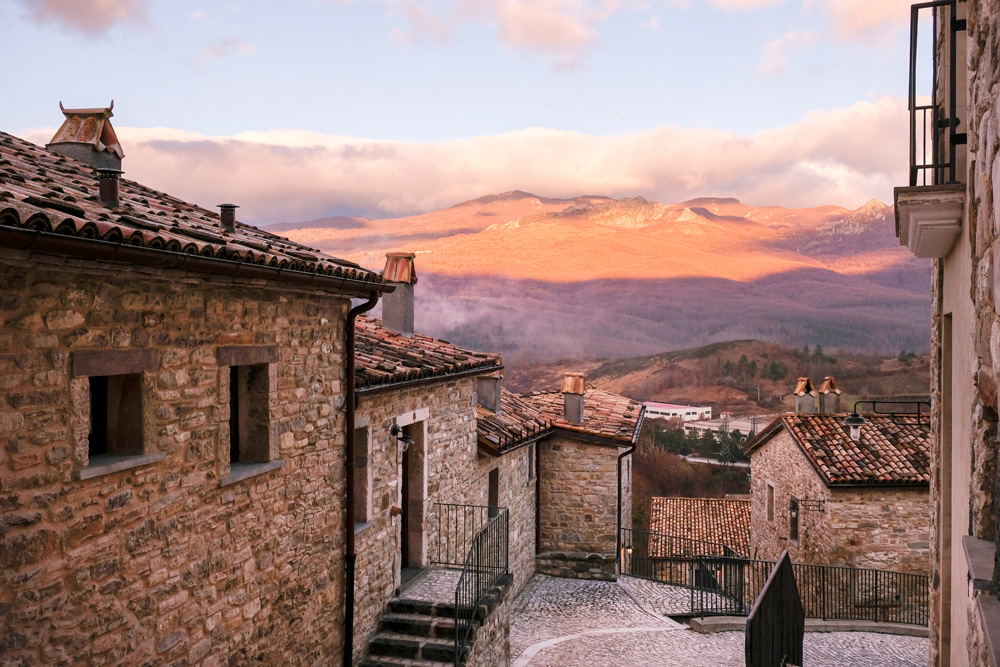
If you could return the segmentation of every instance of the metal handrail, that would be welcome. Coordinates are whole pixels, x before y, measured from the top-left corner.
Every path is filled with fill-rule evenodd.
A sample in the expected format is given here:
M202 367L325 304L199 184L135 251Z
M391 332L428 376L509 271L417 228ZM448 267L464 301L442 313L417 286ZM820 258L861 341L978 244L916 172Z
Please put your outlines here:
M473 539L488 523L496 515L497 507L448 503L435 503L436 534L432 534L436 548L430 552L430 563L436 565L446 565L462 567L469 552Z
M509 550L509 513L507 508L489 507L492 517L472 539L455 592L455 624L454 666L458 667L465 659L466 645L473 631L479 610L489 591L509 570L508 556Z

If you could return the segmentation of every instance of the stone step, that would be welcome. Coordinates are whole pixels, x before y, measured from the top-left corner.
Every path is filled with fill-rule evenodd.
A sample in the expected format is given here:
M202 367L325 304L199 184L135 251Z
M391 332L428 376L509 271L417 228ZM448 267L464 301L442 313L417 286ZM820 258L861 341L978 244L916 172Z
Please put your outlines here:
M428 601L402 598L393 598L389 603L389 611L396 613L421 614L430 616L454 618L456 608L454 603L444 602L432 602Z
M380 631L372 640L369 646L369 653L371 658L382 656L449 662L454 660L454 641L429 638L419 638L409 635L385 631Z
M426 660L385 656L370 656L361 663L360 667L443 667L453 665L453 661L449 659L448 661Z
M433 638L454 639L456 631L456 626L454 618L429 616L424 614L388 612L382 616L380 624L381 629L391 632L419 637Z

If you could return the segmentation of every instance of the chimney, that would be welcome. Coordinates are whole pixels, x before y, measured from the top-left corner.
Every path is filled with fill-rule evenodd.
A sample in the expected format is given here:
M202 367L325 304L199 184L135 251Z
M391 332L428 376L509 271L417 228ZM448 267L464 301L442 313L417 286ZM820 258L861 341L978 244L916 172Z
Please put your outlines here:
M220 217L223 227L227 230L235 230L235 211L238 207L238 205L227 203L217 205L220 210Z
M819 410L820 414L836 414L840 413L840 395L841 393L833 376L826 376L819 391Z
M561 391L562 391L564 400L564 418L569 422L578 424L583 422L584 410L584 397L586 389L586 381L583 373L566 372Z
M124 153L110 121L114 101L106 108L65 109L60 101L60 108L65 118L62 124L46 147L50 151L81 161L96 169L109 169L120 170Z
M813 387L811 380L807 377L800 377L794 392L795 398L795 414L814 414L816 411L815 399L817 394Z
M396 288L394 292L384 294L382 298L382 322L384 328L397 332L407 337L412 337L414 329L414 286L417 281L413 259L416 255L412 253L392 252L386 254L386 263L383 273L384 280Z
M477 399L478 403L484 408L496 414L501 414L501 393L502 377L499 372L491 375L477 377L476 385Z
M108 168L96 168L98 174L99 186L99 197L101 202L105 207L113 209L118 207L120 203L119 190L119 182L122 171L118 169Z

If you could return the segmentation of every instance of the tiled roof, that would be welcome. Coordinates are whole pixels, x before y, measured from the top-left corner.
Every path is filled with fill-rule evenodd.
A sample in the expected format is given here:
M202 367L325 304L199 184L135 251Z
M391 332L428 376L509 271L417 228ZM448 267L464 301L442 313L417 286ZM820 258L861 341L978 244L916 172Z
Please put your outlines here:
M517 448L521 443L529 442L550 428L550 422L543 417L537 408L518 395L501 388L501 409L499 415L479 405L477 415L478 438L500 453Z
M748 556L750 548L750 500L736 499L653 497L651 501L650 532L704 542L726 545L743 556ZM668 556L667 551L677 552L678 548L698 550L690 545L678 544L667 545L668 540L658 540L655 534L650 538L650 555Z
M569 422L564 417L563 393L554 391L529 393L522 396L524 400L535 408L556 428L593 435L629 443L633 442L641 423L644 409L642 404L626 397L601 390L588 388L584 396L584 421L580 424Z
M745 451L750 453L765 443L782 427L789 432L827 485L885 485L928 484L930 479L929 460L929 424L925 417L919 424L914 416L864 415L868 422L862 429L860 441L856 443L850 439L847 428L843 425L844 415L822 414L783 415L746 446Z
M417 333L407 337L383 327L380 320L361 316L356 319L355 383L358 390L362 389L477 371L484 373L502 368L501 355L472 352L445 341L436 339Z
M294 272L380 284L381 276L349 262L324 255L317 250L241 223L231 231L224 228L217 213L194 205L126 179L120 179L120 207L108 209L100 202L96 171L86 164L51 152L14 136L0 132L0 231L9 227L103 241L122 245L203 257Z

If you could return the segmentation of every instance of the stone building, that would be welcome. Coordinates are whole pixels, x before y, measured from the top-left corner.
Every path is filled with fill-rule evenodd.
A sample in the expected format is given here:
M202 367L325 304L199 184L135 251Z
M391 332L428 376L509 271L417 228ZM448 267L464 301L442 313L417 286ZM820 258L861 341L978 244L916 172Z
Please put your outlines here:
M1000 133L997 91L1000 75L997 45L1000 41L1000 7L994 2L945 2L914 11L914 34L919 33L910 65L931 72L935 88L913 89L913 96L932 95L928 106L912 105L910 183L895 190L896 229L901 241L918 257L932 259L931 385L932 407L931 453L932 555L931 618L931 665L1000 665L1000 569L995 564L997 530L997 457L998 379L1000 372L1000 286L998 228L1000 224L1000 161ZM916 48L920 43L932 43L934 53ZM922 32L928 28L937 30L927 39Z
M0 662L7 664L330 664L340 659L344 641L345 543L345 382L349 366L345 353L352 297L376 298L387 288L380 275L238 222L231 206L220 215L58 154L0 132L0 476ZM87 135L97 166L105 168L110 109L87 118L103 118L103 129Z
M567 372L561 391L535 392L524 395L523 399L538 410L551 424L551 431L538 448L539 501L537 570L546 575L614 579L620 527L631 527L632 457L644 414L642 404L622 396L587 386L583 374Z
M751 460L750 556L774 562L786 548L795 563L825 564L926 574L930 567L929 447L928 442L929 424L914 417L870 415L858 442L852 441L843 422L844 414L789 414L775 420L744 447Z

